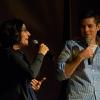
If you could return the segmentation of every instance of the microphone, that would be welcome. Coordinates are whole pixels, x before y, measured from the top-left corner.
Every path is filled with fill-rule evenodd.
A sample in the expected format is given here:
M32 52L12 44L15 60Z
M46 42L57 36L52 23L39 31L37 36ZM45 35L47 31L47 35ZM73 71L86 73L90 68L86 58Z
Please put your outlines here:
M48 51L46 55L51 59L54 59L54 54L50 51ZM38 40L32 40L32 42L34 45L34 46L38 48L39 47L39 43Z
M88 46L91 45L92 45L90 38L86 38L86 42ZM89 58L88 59L88 64L91 65L92 65L93 61L93 57ZM97 47L98 46L93 44L93 49L92 47L93 51L94 53L95 51Z
M93 57L89 58L88 59L88 64L91 65L92 65L93 59Z
M32 40L32 42L34 45L38 45L39 44L38 40Z
M34 49L38 50L39 46L39 44L38 40L34 39L32 40L32 44L34 47Z

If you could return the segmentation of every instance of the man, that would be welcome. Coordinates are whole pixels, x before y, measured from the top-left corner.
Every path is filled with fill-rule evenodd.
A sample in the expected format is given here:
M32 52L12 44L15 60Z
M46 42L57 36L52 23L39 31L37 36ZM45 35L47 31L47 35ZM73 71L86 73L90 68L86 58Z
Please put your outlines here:
M100 100L100 41L98 37L97 36L97 32L99 29L98 22L99 24L97 16L93 11L90 11L82 15L80 22L80 29L82 37L82 39L78 40L70 40L66 41L65 47L63 49L61 53L58 58L57 69L57 77L60 81L67 80L68 78L68 82L69 90L67 96L68 94L68 100Z

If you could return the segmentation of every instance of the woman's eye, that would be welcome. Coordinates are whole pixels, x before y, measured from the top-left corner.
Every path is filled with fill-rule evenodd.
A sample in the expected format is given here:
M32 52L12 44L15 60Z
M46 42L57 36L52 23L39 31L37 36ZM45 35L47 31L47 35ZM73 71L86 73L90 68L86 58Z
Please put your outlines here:
M23 29L20 31L25 31L23 32L29 31L27 29Z

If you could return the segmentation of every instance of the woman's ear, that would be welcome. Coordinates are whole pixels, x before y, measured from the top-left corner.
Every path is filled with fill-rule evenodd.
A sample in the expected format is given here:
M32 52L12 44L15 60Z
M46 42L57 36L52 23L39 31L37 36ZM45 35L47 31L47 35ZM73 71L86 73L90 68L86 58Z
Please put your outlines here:
M100 31L100 22L97 26L97 31Z

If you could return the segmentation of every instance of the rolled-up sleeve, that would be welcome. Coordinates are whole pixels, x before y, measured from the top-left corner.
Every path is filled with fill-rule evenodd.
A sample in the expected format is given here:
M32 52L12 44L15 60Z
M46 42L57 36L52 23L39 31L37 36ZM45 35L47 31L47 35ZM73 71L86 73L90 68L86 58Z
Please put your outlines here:
M68 63L71 57L71 52L70 48L71 50L69 41L67 41L64 48L63 49L58 58L57 63L57 70L56 68L57 74L57 79L60 81L64 80L68 78L64 73L64 68L66 63Z

